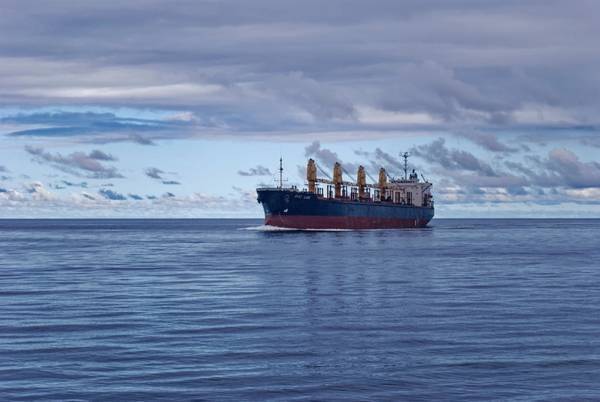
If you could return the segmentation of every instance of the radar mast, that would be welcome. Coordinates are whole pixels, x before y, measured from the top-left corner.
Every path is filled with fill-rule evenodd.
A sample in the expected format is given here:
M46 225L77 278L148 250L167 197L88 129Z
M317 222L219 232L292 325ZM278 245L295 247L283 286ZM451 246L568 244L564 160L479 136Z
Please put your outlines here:
M408 152L404 152L401 156L403 157L404 161L404 180L407 181L408 179L408 157L410 156Z

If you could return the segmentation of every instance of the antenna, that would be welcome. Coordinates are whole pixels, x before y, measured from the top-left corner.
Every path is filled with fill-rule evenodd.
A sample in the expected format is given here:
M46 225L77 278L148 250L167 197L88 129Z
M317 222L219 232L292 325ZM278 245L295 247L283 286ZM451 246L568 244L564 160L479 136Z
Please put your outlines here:
M282 189L283 187L283 176L282 178L283 172L282 157L280 157L279 177L279 188Z
M405 152L401 155L404 159L404 180L406 181L408 178L408 161L409 153L407 152Z

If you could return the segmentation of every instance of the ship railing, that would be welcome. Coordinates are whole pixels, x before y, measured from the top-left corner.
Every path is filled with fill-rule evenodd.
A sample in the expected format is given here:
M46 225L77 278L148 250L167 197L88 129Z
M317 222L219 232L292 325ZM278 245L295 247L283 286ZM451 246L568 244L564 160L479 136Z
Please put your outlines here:
M347 190L346 186L342 186L342 193L340 197L335 197L333 186L330 185L326 192L322 187L317 187L317 192L313 193L303 188L303 192L314 194L320 199L332 199L357 202L374 203L384 203L398 205L428 207L434 207L433 199L425 200L419 205L412 202L408 202L403 198L397 199L397 200L390 196L382 199L380 198L378 193L367 191L364 196L360 196L357 189L353 185L351 191ZM378 187L373 186L372 188L378 189Z
M292 186L288 187L257 187L256 190L259 191L290 191L299 192L300 190L295 186Z

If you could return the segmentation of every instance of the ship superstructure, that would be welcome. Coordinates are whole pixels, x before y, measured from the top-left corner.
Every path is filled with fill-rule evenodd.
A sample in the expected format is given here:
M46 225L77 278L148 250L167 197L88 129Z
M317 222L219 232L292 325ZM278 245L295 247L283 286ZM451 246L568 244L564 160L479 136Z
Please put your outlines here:
M306 178L307 188L301 190L294 186L290 187L283 187L282 162L280 158L279 183L278 187L265 187L257 189L259 203L263 205L266 225L298 229L368 229L425 227L434 216L434 205L431 190L432 184L425 180L421 181L415 171L408 172L408 154L404 153L404 178L394 178L389 176L384 167L380 168L377 181L367 183L367 176L371 178L363 166L358 167L355 180L345 181L343 175L350 176L338 161L334 164L332 177L321 169L312 158L308 160ZM318 177L318 170L327 178Z

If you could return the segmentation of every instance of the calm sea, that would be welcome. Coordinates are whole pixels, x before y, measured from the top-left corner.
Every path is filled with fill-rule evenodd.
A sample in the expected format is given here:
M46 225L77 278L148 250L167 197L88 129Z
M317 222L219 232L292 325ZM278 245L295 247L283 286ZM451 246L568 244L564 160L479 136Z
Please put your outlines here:
M0 401L39 400L74 401L229 400L234 401L263 400L600 400L600 220L434 220L427 229L388 231L306 232L266 231L254 220L0 220Z

